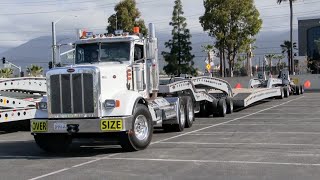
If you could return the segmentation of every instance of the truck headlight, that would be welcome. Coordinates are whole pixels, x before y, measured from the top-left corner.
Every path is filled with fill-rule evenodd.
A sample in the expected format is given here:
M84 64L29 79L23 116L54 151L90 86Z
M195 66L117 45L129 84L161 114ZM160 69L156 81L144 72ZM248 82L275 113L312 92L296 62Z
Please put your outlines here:
M111 109L116 107L120 107L120 101L118 100L105 100L104 105L105 109Z
M47 102L40 102L36 103L36 108L42 110L47 110Z

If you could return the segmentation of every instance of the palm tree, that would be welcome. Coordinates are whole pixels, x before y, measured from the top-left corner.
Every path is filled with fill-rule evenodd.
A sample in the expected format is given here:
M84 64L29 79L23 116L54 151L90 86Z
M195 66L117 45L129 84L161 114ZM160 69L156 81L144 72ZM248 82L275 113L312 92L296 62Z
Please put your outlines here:
M266 55L265 56L265 57L268 61L268 65L270 73L272 72L272 60L277 57L276 56L275 54L268 54Z
M283 53L282 55L278 55L274 58L277 59L278 59L277 68L277 69L280 74L280 70L284 67L282 67L283 63L281 61L284 57Z
M293 2L297 1L295 0L277 0L277 3L280 4L283 2L285 2L289 1L290 7L290 43L291 47L290 56L289 54L291 62L289 63L290 67L289 65L289 71L291 75L293 72L293 43L292 45L293 40L292 35L293 37Z
M292 52L291 49L297 49L297 47L296 42L292 43L292 46L290 41L284 41L284 43L280 45L280 46L282 50L282 54L287 53L288 60L288 64L289 70L291 73L293 70L293 65L292 67L293 61L291 60L291 56Z
M27 72L28 72L30 76L37 77L41 75L42 75L43 71L43 68L41 66L35 65L31 65L28 69L27 67Z
M0 70L1 76L1 78L8 78L12 77L13 73L13 69L9 68L4 68Z

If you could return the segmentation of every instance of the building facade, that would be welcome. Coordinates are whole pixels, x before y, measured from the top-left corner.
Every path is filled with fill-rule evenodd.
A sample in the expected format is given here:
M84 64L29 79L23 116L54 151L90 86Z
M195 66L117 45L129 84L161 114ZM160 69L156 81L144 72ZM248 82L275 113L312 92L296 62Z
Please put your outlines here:
M303 18L298 18L298 39L299 43L298 47L299 51L299 56L307 56L312 59L316 58L319 54L319 48L317 46L317 42L319 39L319 46L320 44L320 17L307 17Z

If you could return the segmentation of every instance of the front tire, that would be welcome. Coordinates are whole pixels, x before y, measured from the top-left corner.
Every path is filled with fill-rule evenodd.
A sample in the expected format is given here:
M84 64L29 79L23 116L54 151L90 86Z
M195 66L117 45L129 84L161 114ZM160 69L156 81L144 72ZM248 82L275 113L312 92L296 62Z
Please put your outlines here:
M62 153L67 151L69 147L72 142L72 140L71 136L64 134L44 134L38 133L40 134L35 134L34 137L36 144L43 150L50 153Z
M148 108L144 105L140 104L138 104L135 109L133 116L132 129L130 133L127 132L123 133L120 142L121 147L126 151L135 151L142 150L148 147L152 139L153 130L152 119L151 115Z

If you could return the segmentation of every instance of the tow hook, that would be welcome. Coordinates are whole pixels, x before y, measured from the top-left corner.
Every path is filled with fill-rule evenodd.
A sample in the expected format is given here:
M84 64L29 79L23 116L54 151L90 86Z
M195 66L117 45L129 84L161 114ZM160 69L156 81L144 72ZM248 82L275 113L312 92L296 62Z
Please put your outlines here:
M77 124L67 124L67 132L70 134L78 133L79 131L79 125Z

